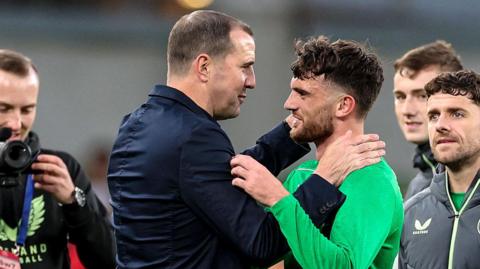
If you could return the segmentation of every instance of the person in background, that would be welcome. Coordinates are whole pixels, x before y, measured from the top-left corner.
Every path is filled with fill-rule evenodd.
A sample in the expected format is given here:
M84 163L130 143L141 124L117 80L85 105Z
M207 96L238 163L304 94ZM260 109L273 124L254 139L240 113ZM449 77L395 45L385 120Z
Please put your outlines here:
M70 269L70 262L68 256L67 243L70 242L76 246L80 258L87 268L115 268L115 253L112 229L105 210L92 191L90 181L76 160L66 152L40 148L39 137L32 129L36 116L37 102L39 90L39 78L37 69L28 58L17 52L1 49L0 54L0 127L11 132L4 140L8 143L23 142L32 150L33 165L22 170L7 166L3 160L0 166L0 248L0 262L25 269Z
M443 72L424 87L428 96L427 105L428 129L430 145L436 160L445 167L445 171L434 176L431 184L428 188L409 199L405 204L405 219L402 236L399 257L399 268L403 269L412 268L438 269L449 268L478 268L480 260L480 198L480 76L472 71Z
M394 86L393 90L395 111L398 123L406 140L416 145L415 153L413 161L413 166L419 170L416 176L410 181L405 196L406 200L421 191L430 185L433 175L436 174L436 167L437 163L433 157L429 144L428 137L426 108L427 96L424 88L425 84L434 78L442 72L449 71L457 71L463 69L460 59L451 44L441 40L426 44L408 51L400 58L395 61L394 65L395 73L393 82Z

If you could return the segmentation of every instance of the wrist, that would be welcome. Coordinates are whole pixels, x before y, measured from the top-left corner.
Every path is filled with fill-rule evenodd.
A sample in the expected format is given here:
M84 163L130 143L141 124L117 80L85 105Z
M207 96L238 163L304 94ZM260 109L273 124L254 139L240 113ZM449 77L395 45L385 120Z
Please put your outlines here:
M277 191L278 192L273 193L272 197L269 200L266 205L269 207L271 207L277 203L278 201L282 200L282 199L290 194L282 185L282 188Z
M86 203L86 196L83 190L75 186L73 190L68 198L66 202L62 203L65 206L75 206L84 207Z
M336 181L334 175L331 174L322 170L322 169L317 168L313 173L317 175L332 185L333 185L337 187L337 184L335 184L339 181L337 179Z

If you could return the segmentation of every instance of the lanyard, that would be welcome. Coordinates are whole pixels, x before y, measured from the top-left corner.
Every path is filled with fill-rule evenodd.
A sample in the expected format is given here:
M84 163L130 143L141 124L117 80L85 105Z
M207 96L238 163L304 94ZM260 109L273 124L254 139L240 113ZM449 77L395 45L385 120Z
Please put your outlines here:
M23 206L22 213L21 221L17 237L16 245L19 246L23 246L27 237L28 225L30 215L31 203L33 196L34 186L33 177L32 173L27 176L25 193Z

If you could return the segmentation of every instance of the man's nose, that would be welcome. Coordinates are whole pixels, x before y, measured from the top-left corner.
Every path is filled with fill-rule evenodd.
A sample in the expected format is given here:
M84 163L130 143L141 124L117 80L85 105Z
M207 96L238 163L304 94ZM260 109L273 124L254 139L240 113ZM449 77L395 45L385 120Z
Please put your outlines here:
M295 110L294 99L293 92L291 92L284 104L284 108L291 111Z
M448 119L442 115L440 115L435 123L434 122L436 131L442 133L446 132L450 130L450 123Z
M245 88L250 89L254 89L256 86L256 80L253 68L250 73L247 77L245 81Z
M408 117L415 116L418 114L418 107L416 107L420 104L415 103L411 98L407 98L404 103L402 111L403 115Z
M10 113L9 114L6 123L5 122L4 127L8 127L8 128L12 129L13 132L18 131L21 129L22 121L20 112L12 112Z

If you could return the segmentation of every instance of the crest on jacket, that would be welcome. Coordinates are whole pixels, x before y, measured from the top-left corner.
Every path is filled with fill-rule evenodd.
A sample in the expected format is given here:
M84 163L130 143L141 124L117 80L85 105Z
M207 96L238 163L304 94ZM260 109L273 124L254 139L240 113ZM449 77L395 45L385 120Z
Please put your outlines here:
M36 198L32 200L31 208L29 218L27 237L33 236L40 227L44 220L45 208L45 204L43 195L41 195ZM5 223L3 219L0 219L0 241L10 241L15 242L17 238L18 230L18 226L20 226L20 220L17 227L9 227L9 225Z

